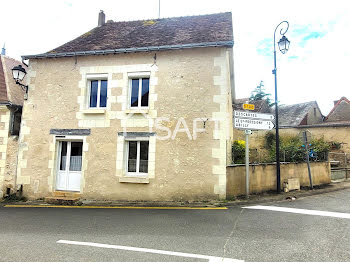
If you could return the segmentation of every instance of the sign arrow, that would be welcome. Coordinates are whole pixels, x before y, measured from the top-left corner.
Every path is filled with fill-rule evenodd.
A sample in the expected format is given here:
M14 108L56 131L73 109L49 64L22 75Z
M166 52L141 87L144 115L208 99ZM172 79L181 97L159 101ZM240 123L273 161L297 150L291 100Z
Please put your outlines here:
M253 112L241 111L235 110L234 112L234 116L237 117L241 118L258 119L269 120L273 120L275 118L273 114L269 114L257 113Z
M274 127L274 123L271 121L255 119L251 119L239 118L236 117L234 120L234 124L235 128L243 129L268 130L272 130Z

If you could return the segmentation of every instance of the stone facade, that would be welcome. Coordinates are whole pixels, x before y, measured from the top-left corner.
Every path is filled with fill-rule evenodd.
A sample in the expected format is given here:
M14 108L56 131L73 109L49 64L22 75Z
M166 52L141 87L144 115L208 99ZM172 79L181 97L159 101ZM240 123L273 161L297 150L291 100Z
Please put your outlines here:
M16 193L16 175L17 165L18 143L18 136L24 93L23 89L17 85L12 76L12 67L19 65L26 69L25 65L18 61L5 55L0 55L0 198L1 198L10 194Z
M231 151L232 131L232 97L234 93L232 54L232 48L197 48L157 52L157 59L154 61L154 53L147 52L123 54L41 59L31 59L27 79L29 86L28 100L24 103L18 156L17 185L23 185L24 195L32 200L49 196L56 191L58 160L58 141L83 141L82 166L79 192L82 199L109 200L139 200L156 201L217 199L226 197L226 165ZM141 140L146 138L149 142L148 177L129 177L126 173L126 142L131 134L135 134L135 139ZM128 109L130 76L147 74L150 80L148 109L136 110ZM100 77L108 80L108 97L106 109L87 109L88 80ZM90 133L60 135L52 129L89 129ZM165 128L171 129L171 133L169 139L163 139L170 134ZM199 132L193 133L195 127Z
M326 122L346 121L350 121L350 105L349 100L345 99L347 98L342 98L335 106L327 117Z
M317 104L314 104L309 110L307 114L301 123L301 125L310 125L319 124L323 122L323 116Z
M11 109L6 106L0 106L0 197L1 197L9 193L11 194L16 192L15 185L17 161L18 140L18 136L12 135L10 129L12 120L11 118L13 113Z

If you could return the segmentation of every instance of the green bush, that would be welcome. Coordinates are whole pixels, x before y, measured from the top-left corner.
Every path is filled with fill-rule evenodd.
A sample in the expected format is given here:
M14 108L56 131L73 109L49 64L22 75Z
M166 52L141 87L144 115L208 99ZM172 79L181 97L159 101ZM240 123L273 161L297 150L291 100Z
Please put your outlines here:
M303 143L298 135L281 135L280 138L280 160L287 162L304 162L306 158L305 146L303 148ZM318 160L327 160L327 155L332 146L338 143L334 142L328 142L323 139L325 138L316 138L311 140L309 148L313 150L316 154ZM265 136L265 143L264 147L268 152L268 157L264 160L267 162L274 162L276 158L276 150L275 152L276 145L275 134L269 131Z
M265 145L264 145L266 149L271 150L269 149L275 148L275 143L276 139L275 138L275 134L271 132L267 132L265 136Z
M232 146L232 162L236 164L241 164L245 163L245 141L241 140L235 140Z
M320 160L327 160L327 157L328 153L334 144L338 144L337 143L333 141L329 142L325 141L324 138L321 138L317 139L312 139L310 145L310 149L312 149L317 155L317 159Z

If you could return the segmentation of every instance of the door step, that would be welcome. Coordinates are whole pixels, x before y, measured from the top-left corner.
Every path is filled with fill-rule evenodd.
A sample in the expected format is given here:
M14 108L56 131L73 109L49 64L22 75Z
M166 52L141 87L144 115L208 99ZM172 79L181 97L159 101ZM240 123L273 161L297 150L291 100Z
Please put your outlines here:
M76 192L60 191L54 191L52 194L53 197L66 197L79 198L81 194Z
M70 205L72 205L79 201L80 197L80 193L67 192L63 191L55 191L57 192L53 192L52 196L46 197L45 198L45 202L49 203L50 204Z

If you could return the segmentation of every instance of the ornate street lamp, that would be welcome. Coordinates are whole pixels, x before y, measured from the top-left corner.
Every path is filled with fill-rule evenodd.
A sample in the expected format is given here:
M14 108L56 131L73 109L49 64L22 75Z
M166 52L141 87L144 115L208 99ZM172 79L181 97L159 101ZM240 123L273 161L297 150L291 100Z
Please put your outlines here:
M280 30L280 34L283 37L279 40L278 44L279 50L280 50L282 54L284 54L288 51L290 43L290 42L284 34L288 31L289 25L290 24L286 21L282 21L276 28L274 32L274 68L272 72L274 74L275 78L275 109L276 131L276 165L277 187L277 193L281 193L281 188L280 167L280 157L279 136L279 128L278 107L277 85L277 76L276 55L276 32L278 28L282 25L281 29Z
M12 68L12 74L14 79L16 83L16 84L20 85L25 92L25 99L27 99L28 93L28 86L21 83L21 82L24 78L26 74L26 70L20 65L19 65Z
M278 43L279 47L280 50L282 54L284 54L288 51L290 43L290 42L283 34L283 36L279 41Z

